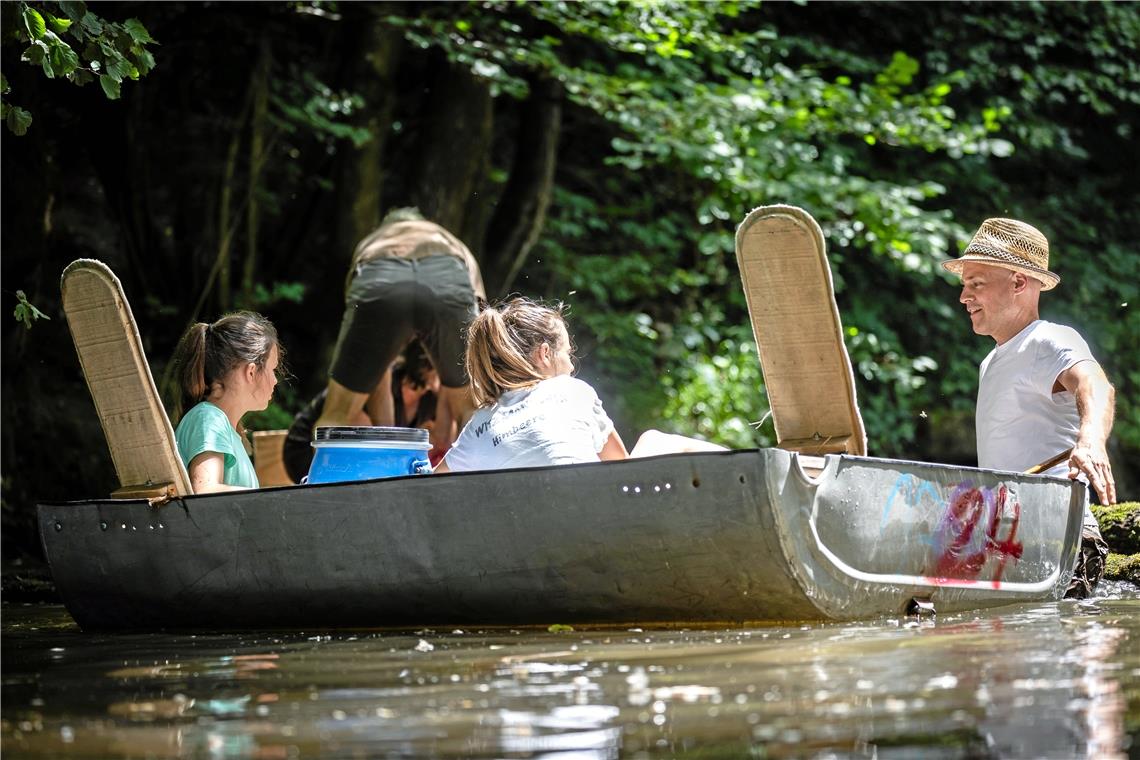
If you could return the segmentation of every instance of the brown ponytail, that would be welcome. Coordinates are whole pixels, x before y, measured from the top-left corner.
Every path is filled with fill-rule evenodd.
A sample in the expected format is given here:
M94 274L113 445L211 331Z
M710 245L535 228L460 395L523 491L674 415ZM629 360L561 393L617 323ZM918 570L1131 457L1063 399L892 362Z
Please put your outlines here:
M279 367L284 366L284 351L279 342L275 327L264 317L253 312L243 311L225 315L212 324L196 323L189 328L180 340L172 359L179 388L174 405L174 419L175 425L189 409L208 398L214 390L223 388L225 378L236 368L252 363L260 369L264 368L275 345L278 349Z
M564 308L560 303L552 308L524 298L515 298L505 302L487 307L470 323L467 333L466 367L477 406L489 406L507 391L533 385L545 378L534 364L532 355L544 342L560 349L561 335L558 327L564 324L563 312Z

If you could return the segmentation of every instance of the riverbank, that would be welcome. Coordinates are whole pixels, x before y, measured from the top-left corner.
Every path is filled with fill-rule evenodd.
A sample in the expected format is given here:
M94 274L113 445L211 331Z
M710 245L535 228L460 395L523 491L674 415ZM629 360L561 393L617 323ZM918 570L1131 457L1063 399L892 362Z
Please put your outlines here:
M1123 580L1140 585L1140 502L1126 502L1109 506L1094 505L1092 509L1101 529L1102 535L1110 549L1110 554L1106 562L1105 578L1112 580Z

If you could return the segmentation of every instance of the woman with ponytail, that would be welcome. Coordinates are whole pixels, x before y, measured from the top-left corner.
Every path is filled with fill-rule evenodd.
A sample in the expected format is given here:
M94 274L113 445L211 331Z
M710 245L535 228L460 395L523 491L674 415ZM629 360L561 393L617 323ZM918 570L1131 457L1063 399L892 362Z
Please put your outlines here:
M179 394L175 404L176 438L180 455L187 469L194 493L205 493L258 487L259 483L249 455L241 420L247 412L266 409L271 399L277 380L277 370L283 354L274 326L266 318L251 312L237 312L224 316L212 324L198 323L190 327L179 343L173 358L179 384Z
M521 297L484 309L468 326L465 362L475 404L479 407L435 472L499 469L626 459L631 456L723 449L714 444L651 430L643 435L631 454L625 446L592 386L573 377L572 346L561 306L552 308Z

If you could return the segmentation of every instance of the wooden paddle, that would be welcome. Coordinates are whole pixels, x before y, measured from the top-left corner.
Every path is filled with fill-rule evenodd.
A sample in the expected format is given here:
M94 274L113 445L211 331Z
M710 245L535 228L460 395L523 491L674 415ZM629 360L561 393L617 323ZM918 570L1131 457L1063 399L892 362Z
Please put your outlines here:
M1065 461L1071 456L1073 449L1070 448L1026 470L1023 474L1037 474Z

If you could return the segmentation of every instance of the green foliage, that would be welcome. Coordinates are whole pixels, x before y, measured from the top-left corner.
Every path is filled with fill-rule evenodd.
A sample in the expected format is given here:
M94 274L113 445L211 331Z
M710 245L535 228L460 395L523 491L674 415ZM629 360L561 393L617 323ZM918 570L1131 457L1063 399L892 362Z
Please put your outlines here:
M14 310L13 315L16 321L24 324L25 328L30 330L34 321L41 319L50 320L50 318L31 303L27 299L23 290L17 290L16 295L18 302Z
M292 424L295 412L305 403L306 399L301 399L298 395L295 388L287 384L289 377L285 369L285 376L275 389L274 396L265 410L247 413L242 419L243 426L249 431L278 430L288 429Z
M363 100L359 95L345 91L335 91L319 79L310 71L292 63L288 69L288 75L274 82L272 101L275 108L273 122L289 134L301 128L324 137L329 141L350 140L356 148L362 146L372 137L367 128L353 126L349 121L350 117L364 105Z
M304 300L306 287L303 283L295 282L273 282L271 288L259 283L255 286L250 303L241 305L241 307L253 310L261 310L279 303L301 304Z
M0 118L4 121L11 132L18 136L24 136L34 119L29 112L22 108L13 106L6 102L0 102ZM11 90L7 77L0 73L0 94L6 96Z
M1138 228L1137 203L1103 201L1135 197L1135 190L1099 184L1111 176L1086 162L1099 149L1102 166L1127 146L1079 136L1113 115L1117 135L1130 138L1140 80L1134 52L1140 41L1134 5L935 6L916 17L896 16L888 5L846 6L847 17L824 29L819 15L793 6L666 3L642 4L470 4L393 20L416 46L436 46L510 97L523 97L534 73L557 78L609 145L602 165L564 173L531 280L550 277L549 292L575 291L579 340L598 349L584 360L635 428L668 422L684 432L706 435L715 427L735 443L764 410L761 380L743 371L742 341L726 337L746 322L732 259L732 225L758 204L786 201L810 210L824 228L844 323L857 329L847 337L873 453L915 457L928 413L945 420L974 403L978 362L992 344L972 334L956 303L956 281L940 269L983 217L1004 214L1058 223L1041 225L1055 242L1067 289L1045 297L1045 315L1088 332L1119 390L1116 437L1133 451L1140 447L1140 371L1136 304L1137 260L1127 230ZM846 32L859 14L878 27L865 46ZM913 51L910 41L927 28L940 41ZM1104 227L1080 221L1091 210L1114 218ZM1054 174L1056 179L1038 188L1023 178ZM1099 315L1082 325L1081 313ZM655 202L641 202L648 187Z
M98 80L106 97L113 100L120 98L121 84L125 79L137 80L155 67L154 57L147 47L158 43L151 37L143 24L134 18L121 22L112 22L88 10L85 2L63 0L58 2L26 3L4 3L2 33L3 43L25 46L20 61L39 67L48 79L63 78L79 86ZM3 118L12 134L25 135L32 122L32 116L28 111L8 103L6 97L10 89L6 77L3 83Z
M243 424L246 429L252 431L289 429L295 415L290 410L286 403L274 399L265 410L246 414L243 418Z
M752 428L768 411L732 255L734 223L760 203L783 201L806 207L820 220L832 244L831 257L841 298L848 282L873 281L883 269L900 273L900 287L921 289L947 282L937 264L967 232L947 210L929 208L948 188L939 182L913 177L899 178L873 168L901 151L917 152L929 160L951 161L964 156L1008 155L1011 143L995 136L1005 112L995 107L987 120L962 120L946 102L964 75L952 71L932 81L921 81L921 62L900 51L882 60L863 56L847 74L829 75L813 64L792 65L790 56L804 45L761 20L756 4L540 4L461 7L462 23L428 13L398 21L413 43L434 44L509 95L523 96L528 73L536 71L564 82L569 97L606 126L610 186L559 192L540 254L553 280L550 290L576 292L576 324L599 349L591 357L627 422L638 428L660 425L739 446L771 443L771 433ZM871 438L878 453L902 453L911 448L921 408L930 401L925 379L939 364L924 352L912 353L893 329L881 299L869 300L859 290L844 316L857 329L848 346L859 369ZM950 312L937 295L924 301L938 315Z

